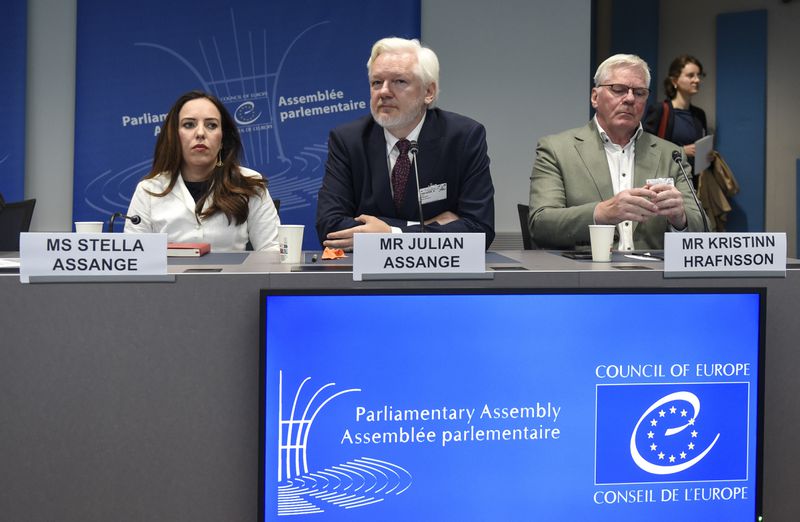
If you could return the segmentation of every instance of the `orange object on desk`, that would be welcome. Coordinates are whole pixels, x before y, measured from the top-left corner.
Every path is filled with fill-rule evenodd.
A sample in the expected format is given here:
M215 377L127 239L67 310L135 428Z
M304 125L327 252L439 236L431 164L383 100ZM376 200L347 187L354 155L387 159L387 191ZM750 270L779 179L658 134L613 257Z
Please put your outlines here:
M326 260L338 259L346 257L343 249L334 249L326 247L322 254L321 259Z

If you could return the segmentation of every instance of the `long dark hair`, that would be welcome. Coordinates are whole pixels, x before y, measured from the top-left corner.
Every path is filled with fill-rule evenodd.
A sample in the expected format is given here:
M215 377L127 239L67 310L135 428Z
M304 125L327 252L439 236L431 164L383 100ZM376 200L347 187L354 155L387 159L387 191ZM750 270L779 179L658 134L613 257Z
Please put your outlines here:
M671 83L679 78L682 71L685 66L690 63L695 64L699 69L699 71L702 75L703 67L699 60L693 56L687 54L683 54L674 59L670 65L668 75L664 82L665 91L667 98L671 100L675 98L677 94L677 88Z
M204 98L213 103L220 113L222 130L222 148L221 153L223 165L213 169L208 190L196 203L195 212L199 218L206 218L218 212L225 213L229 223L234 220L238 226L246 221L249 212L248 203L250 197L264 194L266 183L263 178L250 177L241 175L239 159L242 148L240 135L233 119L219 99L212 95L195 89L184 94L174 103L167 116L156 142L152 169L143 179L150 179L164 173L170 177L169 185L162 193L150 193L157 197L163 197L170 193L176 184L183 158L179 134L179 112L187 102L195 99ZM206 209L202 210L204 203L210 195L213 203Z

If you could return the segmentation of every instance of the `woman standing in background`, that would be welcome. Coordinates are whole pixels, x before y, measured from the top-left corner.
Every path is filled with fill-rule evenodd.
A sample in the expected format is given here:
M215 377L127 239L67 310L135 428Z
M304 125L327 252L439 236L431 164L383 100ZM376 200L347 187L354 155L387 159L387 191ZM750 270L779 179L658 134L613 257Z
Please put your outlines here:
M692 97L698 93L702 81L705 77L702 65L698 59L690 55L683 54L674 59L670 66L668 76L664 82L667 99L651 107L645 120L644 129L649 132L682 147L691 164L694 165L695 149L695 142L708 134L706 116L703 110L691 104Z

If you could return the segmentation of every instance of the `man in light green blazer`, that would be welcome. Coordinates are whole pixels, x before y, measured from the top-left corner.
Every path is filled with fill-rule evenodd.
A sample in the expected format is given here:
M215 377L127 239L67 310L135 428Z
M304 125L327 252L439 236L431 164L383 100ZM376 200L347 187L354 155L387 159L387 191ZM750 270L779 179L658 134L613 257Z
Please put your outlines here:
M597 68L590 100L597 113L586 126L542 138L538 144L536 158L531 177L529 226L533 240L539 248L569 249L589 242L589 224L612 224L617 226L615 247L621 250L648 249L663 249L664 233L670 231L703 231L702 217L691 195L689 187L672 158L673 151L681 149L642 130L641 123L649 93L650 73L646 62L634 55L614 55ZM683 168L689 168L682 155Z

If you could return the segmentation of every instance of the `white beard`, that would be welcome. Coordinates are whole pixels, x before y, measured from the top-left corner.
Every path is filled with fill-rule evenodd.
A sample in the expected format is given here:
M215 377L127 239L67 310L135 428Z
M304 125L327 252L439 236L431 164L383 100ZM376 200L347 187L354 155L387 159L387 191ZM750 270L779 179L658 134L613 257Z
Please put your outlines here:
M371 111L373 118L379 125L387 130L391 131L395 129L401 129L406 127L411 124L421 116L424 112L426 107L424 102L424 98L421 98L418 104L410 110L391 116L383 114L379 114L374 111Z

